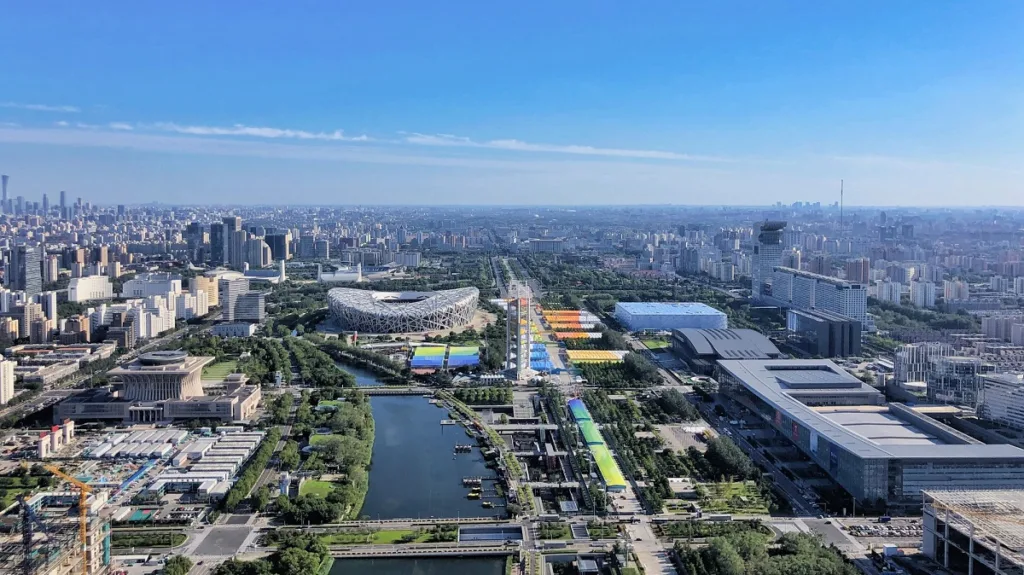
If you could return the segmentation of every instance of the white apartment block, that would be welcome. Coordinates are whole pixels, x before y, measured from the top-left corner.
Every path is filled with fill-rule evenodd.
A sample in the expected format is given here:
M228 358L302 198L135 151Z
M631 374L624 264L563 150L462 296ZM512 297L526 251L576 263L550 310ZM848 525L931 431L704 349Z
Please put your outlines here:
M910 289L910 297L912 305L921 308L930 308L935 307L935 295L936 287L934 283L926 281L912 281Z
M175 312L176 318L186 320L206 315L209 311L209 304L206 292L202 290L196 290L195 293L183 292L177 295L176 300Z
M71 278L68 288L68 301L73 302L81 302L101 300L108 300L113 298L113 287L108 277L97 275L92 276Z
M990 374L983 376L984 393L979 415L983 418L1019 429L1024 429L1024 374L1018 373L1003 373L999 374Z
M957 279L955 280L944 280L943 285L943 293L945 301L965 301L969 299L970 295L969 284L965 281Z
M6 405L13 399L15 391L14 386L15 378L14 367L17 365L15 361L4 360L0 360L0 405Z
M902 284L898 282L890 281L876 283L876 297L881 300L899 305L901 300L902 288Z
M897 383L918 382L925 381L930 365L931 358L952 356L955 352L951 345L943 343L928 342L926 343L907 344L899 347L894 355L894 378Z

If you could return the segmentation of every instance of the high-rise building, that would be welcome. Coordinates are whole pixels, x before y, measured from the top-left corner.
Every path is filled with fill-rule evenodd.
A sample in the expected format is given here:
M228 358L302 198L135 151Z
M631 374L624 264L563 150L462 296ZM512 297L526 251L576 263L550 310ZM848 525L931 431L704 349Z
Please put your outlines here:
M18 245L11 250L10 259L5 275L6 284L12 289L25 291L27 296L32 296L42 292L42 272L41 268L42 246L34 246Z
M8 191L7 191L9 179L9 175L0 175L0 187L2 187L2 205L0 205L0 209L5 213L9 213L8 200Z
M45 318L49 321L56 323L58 310L57 305L57 293L54 291L47 291L36 295L35 298L42 307Z
M195 276L189 280L189 290L194 293L198 291L202 291L206 293L208 306L219 306L219 283L218 278L214 277L200 276Z
M912 281L910 285L910 295L912 306L923 308L930 308L935 307L935 284L928 281Z
M1011 286L1010 279L997 275L990 278L990 288L992 291L1000 294L1005 292L1010 291Z
M0 405L6 405L13 399L15 391L14 387L15 379L14 367L16 366L16 362L7 360L0 360ZM3 176L4 180L8 177Z
M958 279L946 280L943 283L943 293L945 302L958 301L967 301L970 296L969 284L965 281Z
M258 269L268 266L272 261L272 250L262 238L251 238L245 242L246 261L249 265L250 269Z
M66 198L66 191L61 190L60 195L60 209L62 218L68 218L69 216L67 211Z
M29 337L31 334L31 325L37 320L44 318L43 310L41 305L30 301L25 303L21 308L21 314L19 320L19 337Z
M265 236L264 240L270 247L272 259L278 261L291 259L290 247L291 241L291 236L289 232L281 233L269 233Z
M1013 289L1015 293L1019 296L1024 296L1024 277L1018 277L1014 278Z
M265 317L265 297L263 293L249 291L249 280L245 278L221 278L219 282L219 298L222 310L222 321L262 321Z
M847 281L855 283L867 284L870 280L870 260L867 258L858 258L847 261L845 267L845 273Z
M754 257L752 273L752 299L759 300L769 294L765 287L771 285L774 267L781 265L782 251L782 235L787 222L777 221L766 221L761 226L757 244L754 247Z
M899 305L901 301L902 287L901 283L893 281L884 281L876 284L876 297L881 300Z
M248 233L244 230L236 230L228 233L226 237L228 247L227 251L228 255L228 262L230 266L235 269L242 270L247 259L246 244L248 240Z
M48 216L50 206L48 196L45 192L42 197L42 206L43 214Z
M858 321L865 326L867 322L867 288L862 284L853 283L833 277L777 266L774 270L772 282L773 298L784 305L789 304L796 309L819 309L846 316Z
M222 265L227 263L226 254L226 234L227 226L219 222L213 222L210 227L210 260L213 265Z
M50 284L56 282L59 277L59 273L58 256L54 255L47 255L45 261L43 277L44 284Z
M979 406L983 390L982 379L983 375L992 371L992 366L984 363L979 357L948 356L932 358L926 378L927 394L930 401L966 406L975 409Z
M991 338L1000 339L1006 341L1011 341L1013 332L1013 326L1019 324L1024 324L1024 314L1016 313L1011 314L982 317L982 331L986 337Z
M948 344L935 342L925 342L927 343L908 344L900 346L894 354L894 378L897 383L918 382L925 381L933 358L953 356L955 352L952 346Z

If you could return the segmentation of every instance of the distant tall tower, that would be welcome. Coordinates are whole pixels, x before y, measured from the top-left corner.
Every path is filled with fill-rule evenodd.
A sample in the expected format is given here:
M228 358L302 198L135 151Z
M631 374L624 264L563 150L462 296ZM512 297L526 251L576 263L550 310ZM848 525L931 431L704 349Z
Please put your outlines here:
M7 192L9 177L8 175L0 175L0 185L2 185L2 204L0 204L0 209L4 212L8 212L8 190Z
M844 204L844 182L845 181L841 180L841 188L840 211L840 229L842 230L844 226L843 212Z
M62 218L67 218L68 216L66 209L66 191L61 190L60 195L60 214Z
M42 198L42 208L44 216L48 214L50 206L48 196L45 192Z
M752 264L752 275L751 298L755 301L761 300L765 295L764 286L770 283L774 267L780 266L782 258L782 238L786 223L782 221L765 221L761 227L757 243L754 247L754 258Z
M527 379L532 372L530 359L532 348L532 340L530 320L530 313L531 301L529 288L523 287L521 293L521 286L516 282L512 282L506 317L506 337L507 343L505 367L514 377L518 381Z

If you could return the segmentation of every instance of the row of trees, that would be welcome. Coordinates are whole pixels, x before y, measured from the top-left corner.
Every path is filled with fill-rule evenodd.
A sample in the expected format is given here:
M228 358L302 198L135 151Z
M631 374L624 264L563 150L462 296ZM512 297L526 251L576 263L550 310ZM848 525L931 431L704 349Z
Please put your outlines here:
M692 403L679 391L675 389L666 389L648 396L642 403L642 407L647 418L662 424L695 421L700 419L700 413Z
M267 466L276 447L281 437L281 432L278 427L274 427L268 431L254 456L249 460L244 471L226 495L223 504L223 509L230 512L235 510L241 502L245 500L263 471Z
M869 312L876 316L876 324L879 329L886 330L897 328L907 328L928 329L940 331L945 330L967 331L971 332L980 331L981 325L978 317L965 312L959 312L954 314L931 311L897 304L869 297Z
M292 337L283 339L284 344L294 359L303 380L306 384L318 387L334 388L339 387L355 387L355 377L337 367L331 357L318 349L316 345L303 339Z
M859 570L846 562L834 548L823 547L818 539L808 534L787 533L781 536L775 548L769 548L769 535L751 530L712 538L705 547L693 548L683 540L676 543L675 552L677 566L682 572L694 575L855 575Z
M370 371L387 383L406 384L408 371L404 364L393 360L387 356L368 349L350 345L340 338L332 339L324 339L317 335L306 335L307 339L315 343L335 361Z
M512 403L513 397L513 392L511 386L506 386L502 387L472 387L458 388L454 390L454 397L460 401L469 405L507 405Z

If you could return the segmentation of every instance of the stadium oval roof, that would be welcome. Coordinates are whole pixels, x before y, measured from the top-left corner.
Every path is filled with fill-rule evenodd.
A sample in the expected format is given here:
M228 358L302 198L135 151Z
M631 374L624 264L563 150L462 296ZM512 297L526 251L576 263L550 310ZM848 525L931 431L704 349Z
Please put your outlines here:
M470 287L432 292L377 292L359 289L338 287L328 291L329 308L344 329L384 333L403 333L447 329L467 324L472 318L478 304L479 290L475 287Z

